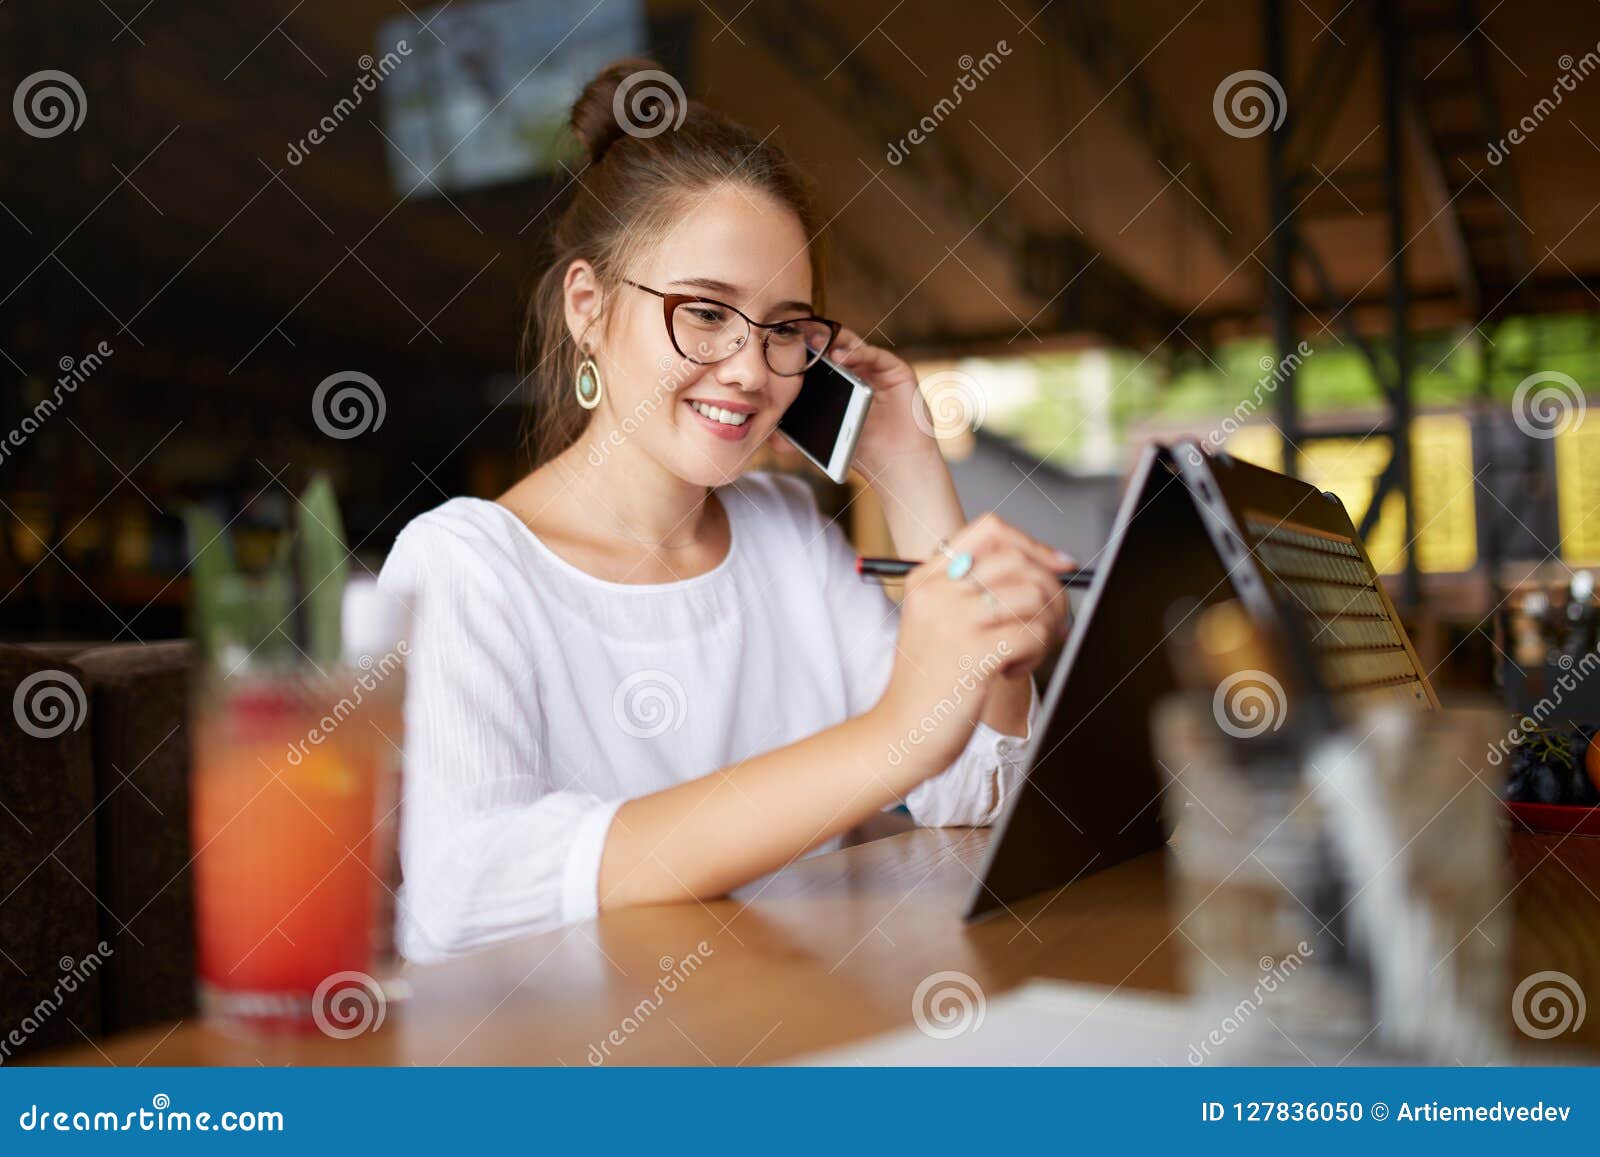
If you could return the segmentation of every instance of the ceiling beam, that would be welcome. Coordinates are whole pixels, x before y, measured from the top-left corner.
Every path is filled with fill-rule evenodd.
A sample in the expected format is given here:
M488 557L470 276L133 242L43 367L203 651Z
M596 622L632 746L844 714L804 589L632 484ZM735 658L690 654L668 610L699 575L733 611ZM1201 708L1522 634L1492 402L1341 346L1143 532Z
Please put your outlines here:
M1507 265L1506 276L1512 287L1510 305L1514 308L1525 304L1523 289L1533 268L1523 234L1523 222L1514 209L1517 199L1516 187L1512 177L1511 161L1508 157L1504 163L1492 166L1481 178L1493 188L1500 212L1503 242ZM1485 48L1485 36L1467 35L1467 47L1477 80L1476 91L1486 141L1500 141L1500 103L1492 72L1493 64ZM1479 20L1475 0L1458 0L1460 23L1475 30L1488 17L1487 13Z
M1286 172L1295 173L1306 169L1322 145L1353 87L1353 78L1376 30L1375 5L1359 1L1349 5L1342 17L1336 17L1332 27L1342 27L1342 33L1331 35L1319 53L1300 89L1289 97L1290 107L1296 111L1289 124L1289 138L1285 143L1284 163ZM1286 78L1279 79L1287 87Z
M971 236L990 250L1011 271L1016 292L1034 299L1044 316L1036 320L1053 329L1082 324L1130 345L1146 345L1161 339L1180 323L1181 315L1081 237L1070 233L1040 236L1010 199L1015 189L997 183L957 147L951 133L930 135L909 150L895 170L922 195L933 197L955 221L975 223ZM899 140L925 117L927 111L891 85L872 67L850 39L840 34L819 6L807 0L766 0L750 8L748 17L770 52L796 74L811 81L810 92L842 123L879 142ZM1053 274L1041 283L1038 253L1049 251ZM1119 303L1119 308L1089 311L1088 307L1107 300Z
M1445 162L1414 84L1407 84L1401 97L1402 113L1424 194L1435 214L1433 220L1441 235L1447 260L1463 302L1475 317L1482 309L1482 288L1472 257L1456 202L1450 191Z
M1165 178L1184 184L1205 211L1198 221L1202 230L1212 238L1224 258L1242 263L1252 251L1237 226L1237 220L1206 162L1184 139L1147 80L1142 65L1127 48L1099 0L1076 0L1070 3L1049 3L1042 13L1056 29L1087 76L1109 96L1111 106L1157 164L1166 171Z

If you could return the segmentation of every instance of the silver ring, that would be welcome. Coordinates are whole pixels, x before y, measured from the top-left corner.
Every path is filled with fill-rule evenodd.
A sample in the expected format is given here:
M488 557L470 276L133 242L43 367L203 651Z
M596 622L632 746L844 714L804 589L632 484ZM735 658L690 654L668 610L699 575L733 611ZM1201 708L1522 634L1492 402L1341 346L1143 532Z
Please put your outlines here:
M940 555L947 559L951 559L955 556L948 543L948 539L940 538L937 542L935 548Z
M1002 611L1002 607L997 599L990 590L985 588L980 591L981 597L991 611L998 613Z

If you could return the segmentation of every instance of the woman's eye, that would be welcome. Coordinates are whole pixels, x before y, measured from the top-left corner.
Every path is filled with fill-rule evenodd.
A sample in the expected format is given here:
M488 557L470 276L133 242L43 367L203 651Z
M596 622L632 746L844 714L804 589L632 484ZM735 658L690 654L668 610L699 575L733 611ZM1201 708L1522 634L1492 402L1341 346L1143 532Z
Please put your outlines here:
M771 340L783 342L794 342L799 340L803 334L800 326L796 324L779 324L770 330Z
M687 311L695 321L708 325L719 325L724 323L728 316L727 312L713 307L693 306L687 307Z

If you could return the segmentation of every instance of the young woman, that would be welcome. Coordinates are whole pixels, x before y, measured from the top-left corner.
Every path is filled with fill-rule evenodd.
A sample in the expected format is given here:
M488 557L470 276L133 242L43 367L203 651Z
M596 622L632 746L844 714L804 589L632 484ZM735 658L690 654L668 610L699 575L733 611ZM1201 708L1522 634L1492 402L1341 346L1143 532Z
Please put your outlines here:
M716 897L823 845L900 800L923 825L981 825L993 821L1017 783L1017 750L1037 710L1029 674L1063 632L1068 604L1055 573L1072 561L990 515L967 524L939 448L917 419L917 380L905 361L823 318L819 226L800 174L778 149L693 101L680 125L645 136L619 123L619 86L651 61L613 64L588 85L572 109L572 128L588 154L571 201L553 224L554 257L530 302L529 337L538 354L534 470L495 501L456 498L414 520L398 537L381 582L415 600L418 622L409 658L400 943L407 957L423 961L625 906ZM854 463L882 502L897 551L929 560L909 576L902 608L854 575L852 551L797 478L742 471L801 388L801 372L831 338L830 355L876 390Z

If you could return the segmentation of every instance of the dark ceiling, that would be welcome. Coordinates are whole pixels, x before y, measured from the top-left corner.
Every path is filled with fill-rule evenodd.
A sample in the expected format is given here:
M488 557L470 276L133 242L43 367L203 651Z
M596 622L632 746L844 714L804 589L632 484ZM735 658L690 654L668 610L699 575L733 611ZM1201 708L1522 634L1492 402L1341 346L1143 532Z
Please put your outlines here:
M1146 346L1183 332L1203 340L1259 321L1270 246L1266 136L1230 136L1214 116L1213 97L1226 76L1266 63L1262 2L923 3L756 0L752 5L650 4L658 45L680 68L691 92L776 135L818 179L830 224L838 312L879 337L922 349L1030 345L1088 331ZM230 379L265 371L293 349L346 349L468 383L511 367L520 305L555 184L545 181L402 200L392 188L375 101L294 166L285 154L348 90L380 22L408 9L378 0L304 6L248 0L223 7L182 1L11 3L0 9L8 81L49 65L81 79L90 111L78 133L41 141L4 126L7 296L0 306L7 357L57 349L51 315L94 313L120 333L179 334ZM1420 325L1472 319L1498 309L1588 307L1600 266L1600 84L1583 78L1499 166L1486 160L1487 142L1536 108L1600 41L1600 6L1575 1L1541 6L1538 21L1514 7L1430 2L1398 6L1408 39L1403 133L1405 262ZM1380 186L1385 144L1376 4L1308 0L1283 5L1289 150L1312 179L1296 189L1302 229L1338 299L1382 302L1391 239ZM946 117L934 110L988 52L997 63ZM892 164L888 147L932 114L937 127ZM1308 264L1293 289L1310 303L1318 286Z

